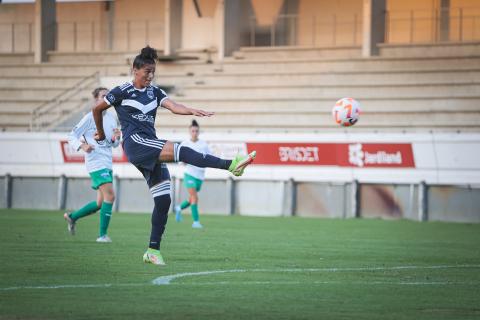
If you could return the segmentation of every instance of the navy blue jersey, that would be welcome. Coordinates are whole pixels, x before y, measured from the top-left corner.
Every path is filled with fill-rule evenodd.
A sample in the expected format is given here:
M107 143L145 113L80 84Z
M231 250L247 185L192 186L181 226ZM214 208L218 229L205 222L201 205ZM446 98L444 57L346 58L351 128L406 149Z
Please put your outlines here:
M115 107L122 129L123 141L132 135L137 133L147 137L156 138L155 125L155 119L158 107L167 97L166 93L162 90L155 86L149 86L142 89L138 89L134 87L132 82L128 82L120 86L115 87L106 95L104 99L107 104Z

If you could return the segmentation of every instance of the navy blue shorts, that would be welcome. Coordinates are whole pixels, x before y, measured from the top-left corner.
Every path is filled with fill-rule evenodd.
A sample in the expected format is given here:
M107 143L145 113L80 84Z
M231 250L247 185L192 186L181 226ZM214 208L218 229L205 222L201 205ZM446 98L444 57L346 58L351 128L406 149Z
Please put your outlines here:
M160 153L166 140L153 139L140 136L139 134L134 134L123 141L123 147L128 160L131 163L142 173L154 197L159 195L166 194L167 185L166 182L168 182L168 193L170 189L170 175L166 164L158 161Z

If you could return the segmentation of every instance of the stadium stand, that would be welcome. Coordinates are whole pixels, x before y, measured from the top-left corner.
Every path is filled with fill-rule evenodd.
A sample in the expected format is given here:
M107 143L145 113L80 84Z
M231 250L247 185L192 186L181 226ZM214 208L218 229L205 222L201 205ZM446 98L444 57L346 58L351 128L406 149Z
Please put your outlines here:
M359 47L307 48L298 47L242 48L220 62L209 63L210 55L202 55L198 60L182 59L159 63L157 67L157 84L174 89L170 95L174 100L190 105L215 111L217 116L203 120L203 126L210 131L285 132L307 132L335 129L330 113L335 100L345 96L352 96L361 102L364 114L357 126L357 130L448 131L478 131L480 127L480 111L478 107L480 99L480 46L473 44L449 44L411 46L384 45L380 57L361 58ZM32 63L29 55L0 55L0 129L9 131L31 129L32 117L37 125L34 129L53 129L75 114L83 113L92 88L100 83L110 87L129 80L131 52L60 53L52 52L49 56L49 62L40 65ZM156 120L160 131L177 131L183 129L188 120L162 111ZM56 112L56 117L49 116L47 122L41 119L42 110Z

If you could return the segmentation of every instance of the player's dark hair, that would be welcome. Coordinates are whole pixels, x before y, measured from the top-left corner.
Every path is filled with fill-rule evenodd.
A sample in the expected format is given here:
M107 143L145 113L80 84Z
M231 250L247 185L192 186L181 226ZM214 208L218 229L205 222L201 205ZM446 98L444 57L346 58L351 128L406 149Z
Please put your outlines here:
M133 67L136 69L140 69L144 66L148 64L155 64L156 60L158 59L158 55L156 49L152 48L148 45L142 49L141 50L140 54L136 56L133 62Z
M110 91L107 88L103 87L99 87L95 88L92 92L93 97L96 99L97 99L101 91Z
M192 120L190 127L195 127L199 128L199 125L197 121L196 120Z

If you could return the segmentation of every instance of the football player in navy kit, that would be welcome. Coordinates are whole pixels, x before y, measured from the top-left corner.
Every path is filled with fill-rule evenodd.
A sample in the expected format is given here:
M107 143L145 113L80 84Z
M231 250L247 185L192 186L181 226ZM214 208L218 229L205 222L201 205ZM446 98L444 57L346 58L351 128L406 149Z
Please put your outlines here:
M176 114L183 115L192 115L200 117L210 117L214 113L188 107L170 100L165 92L152 84L154 79L157 56L157 51L147 45L133 61L133 81L114 88L107 94L104 100L98 103L93 109L93 113L97 129L96 140L100 143L109 143L105 138L102 116L102 112L112 106L115 107L122 129L123 147L128 159L143 175L151 191L154 201L154 207L151 220L152 226L149 245L143 257L144 262L159 265L166 265L160 253L160 242L164 231L171 202L170 191L170 175L165 163L170 162L182 162L200 167L207 167L228 170L236 176L241 176L248 165L252 162L256 155L255 151L246 156L238 156L232 160L221 159L211 155L199 153L188 147L169 141L156 138L155 119L158 107L163 107Z

